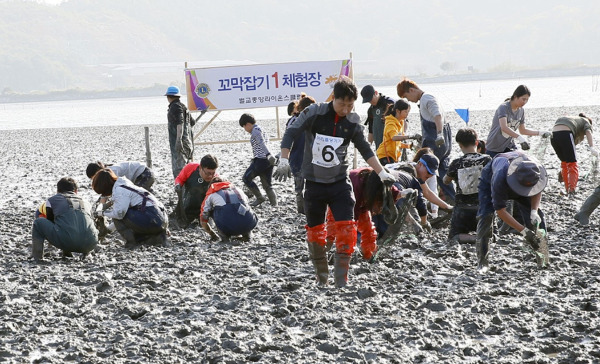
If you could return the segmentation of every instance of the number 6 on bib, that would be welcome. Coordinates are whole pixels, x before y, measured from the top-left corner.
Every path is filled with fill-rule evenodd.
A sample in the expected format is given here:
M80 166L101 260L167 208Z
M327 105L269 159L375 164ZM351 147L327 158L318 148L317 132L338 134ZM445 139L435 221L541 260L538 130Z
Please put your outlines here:
M316 133L312 149L313 158L312 161L313 164L326 168L334 167L340 164L340 162L336 154L336 150L343 144L343 138L335 137L331 136L323 135Z

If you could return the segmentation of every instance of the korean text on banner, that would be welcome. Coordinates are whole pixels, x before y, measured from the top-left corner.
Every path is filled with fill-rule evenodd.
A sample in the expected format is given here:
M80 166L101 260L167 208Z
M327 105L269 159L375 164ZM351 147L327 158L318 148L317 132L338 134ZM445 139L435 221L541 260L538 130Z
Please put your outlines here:
M318 101L331 101L334 83L342 76L351 77L351 58L346 60L303 62L209 68L189 68L185 70L188 106L189 110L226 110L269 107L286 106L289 102L300 99L301 91L313 97Z

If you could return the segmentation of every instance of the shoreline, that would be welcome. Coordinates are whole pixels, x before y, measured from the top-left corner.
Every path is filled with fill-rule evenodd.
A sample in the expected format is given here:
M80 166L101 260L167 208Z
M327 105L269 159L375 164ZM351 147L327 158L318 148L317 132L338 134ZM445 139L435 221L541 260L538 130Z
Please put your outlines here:
M394 85L405 77L413 80L418 84L476 82L505 80L557 78L574 77L600 77L600 67L576 67L578 68L556 69L526 70L505 71L507 72L465 73L441 75L416 75L380 76L376 77L366 74L359 74L355 79L358 88L370 83L375 86L387 86ZM116 99L146 97L158 96L163 94L168 85L160 85L156 84L152 86L126 89L100 90L73 89L49 91L32 91L28 93L16 93L0 94L0 104L59 101L80 101L98 99Z

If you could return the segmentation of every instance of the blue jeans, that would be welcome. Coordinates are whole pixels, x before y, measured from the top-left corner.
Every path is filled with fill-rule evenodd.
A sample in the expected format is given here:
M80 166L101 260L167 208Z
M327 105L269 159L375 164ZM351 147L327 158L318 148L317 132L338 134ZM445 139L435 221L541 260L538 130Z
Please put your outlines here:
M140 208L129 208L125 216L120 220L114 220L116 228L127 241L127 237L122 233L126 230L130 230L133 234L136 241L140 242L151 236L160 234L166 231L168 223L168 221L164 212L154 206L146 206L143 212Z
M220 232L227 236L231 236L244 235L249 233L257 226L257 215L248 208L243 215L239 213L240 205L239 203L231 203L223 206L215 207L212 218L216 226Z
M438 174L437 179L438 185L443 192L445 196L454 201L455 199L455 190L453 184L447 184L443 183L443 178L446 174L449 166L449 158L452 147L452 134L450 124L444 124L442 133L444 137L445 143L439 147L435 145L435 140L437 137L437 130L434 122L421 118L423 137L422 146L431 148L434 154L439 160Z
M244 184L249 188L259 188L253 180L258 176L260 177L264 189L270 188L272 184L271 182L272 178L273 167L267 159L259 158L254 158L244 174L243 179Z

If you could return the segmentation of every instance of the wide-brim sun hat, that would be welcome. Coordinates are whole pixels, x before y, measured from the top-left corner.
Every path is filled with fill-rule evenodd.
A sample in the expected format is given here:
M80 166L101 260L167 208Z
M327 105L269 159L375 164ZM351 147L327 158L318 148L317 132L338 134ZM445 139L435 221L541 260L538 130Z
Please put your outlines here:
M533 196L543 191L547 184L547 173L543 165L531 158L525 158L521 155L510 162L507 173L507 183L512 190L520 196L529 197Z

